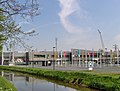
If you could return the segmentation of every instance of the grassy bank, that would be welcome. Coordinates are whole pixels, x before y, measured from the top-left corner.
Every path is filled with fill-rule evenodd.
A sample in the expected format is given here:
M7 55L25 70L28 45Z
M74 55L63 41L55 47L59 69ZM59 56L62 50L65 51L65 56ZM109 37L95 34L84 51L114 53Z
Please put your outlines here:
M0 91L17 91L17 89L8 81L4 78L0 76Z
M106 91L120 91L120 76L119 76L120 74L101 74L90 71L81 71L77 72L73 71L57 71L45 69L36 68L32 68L18 67L4 66L0 66L0 69L14 71L30 74L34 75L39 76L47 77L48 78L62 81L68 83L70 83L78 85L83 85L87 86L91 88L94 88Z

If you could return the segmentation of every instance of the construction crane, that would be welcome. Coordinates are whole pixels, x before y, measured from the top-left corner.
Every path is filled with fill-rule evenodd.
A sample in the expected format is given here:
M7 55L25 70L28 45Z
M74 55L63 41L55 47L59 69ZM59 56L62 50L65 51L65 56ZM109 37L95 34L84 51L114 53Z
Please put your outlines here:
M102 36L100 30L98 28L98 32L100 36L102 48L103 52L105 51L105 48Z

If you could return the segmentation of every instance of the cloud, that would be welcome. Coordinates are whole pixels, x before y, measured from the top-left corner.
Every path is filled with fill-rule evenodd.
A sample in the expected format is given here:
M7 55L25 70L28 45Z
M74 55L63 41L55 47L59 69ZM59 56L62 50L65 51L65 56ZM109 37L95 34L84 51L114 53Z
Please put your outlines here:
M60 20L62 25L63 25L67 32L68 31L70 33L74 33L83 31L84 29L80 27L76 26L74 26L76 25L72 23L74 22L72 22L70 17L74 15L75 17L80 16L81 16L80 19L83 15L82 10L77 1L78 0L58 0L60 3L61 11L59 13Z
M97 47L96 48L96 50L99 46L100 47L99 39L95 39L98 38L96 34L97 34L97 30L96 33L91 26L89 28L89 26L91 23L91 21L89 21L89 16L87 15L87 11L82 8L80 4L81 3L83 2L79 1L78 3L78 0L57 0L59 1L61 10L58 15L59 15L61 23L65 29L68 33L67 35L66 33L67 37L66 35L63 41L64 45L64 46L63 45L61 42L61 46L69 49L74 47L75 48L89 48L89 49ZM95 34L94 36L92 35Z
M102 48L102 47L99 35L97 29L98 31L97 26L98 26L95 21L94 18L89 10L90 9L86 6L85 5L83 0L58 0L59 2L61 11L60 11L58 15L59 15L60 21L62 25L64 28L68 33L66 33L66 35L62 41L63 41L60 46L64 48L68 48L69 49L73 48L92 49L98 50ZM116 40L120 39L120 35L116 37ZM87 8L83 8L83 6L85 7ZM109 46L110 48L109 44L107 47Z

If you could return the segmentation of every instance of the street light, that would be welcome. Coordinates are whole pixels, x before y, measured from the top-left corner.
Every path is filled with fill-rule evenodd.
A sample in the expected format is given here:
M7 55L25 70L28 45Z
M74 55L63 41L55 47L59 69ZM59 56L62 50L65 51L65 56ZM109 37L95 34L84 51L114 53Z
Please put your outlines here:
M34 68L34 60L33 62L34 58L34 52L33 54L34 50L32 50L32 68Z
M55 70L55 47L53 47L53 70Z

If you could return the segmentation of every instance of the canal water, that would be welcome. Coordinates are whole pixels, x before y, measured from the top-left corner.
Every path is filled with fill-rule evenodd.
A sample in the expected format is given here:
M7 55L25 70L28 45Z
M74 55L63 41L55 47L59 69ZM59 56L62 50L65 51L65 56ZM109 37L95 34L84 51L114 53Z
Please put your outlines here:
M66 84L61 83L63 82L59 82L48 79L43 78L39 78L28 75L18 73L8 72L1 71L0 74L1 75L7 79L16 87L18 91L97 91L99 90L95 90L83 87Z

